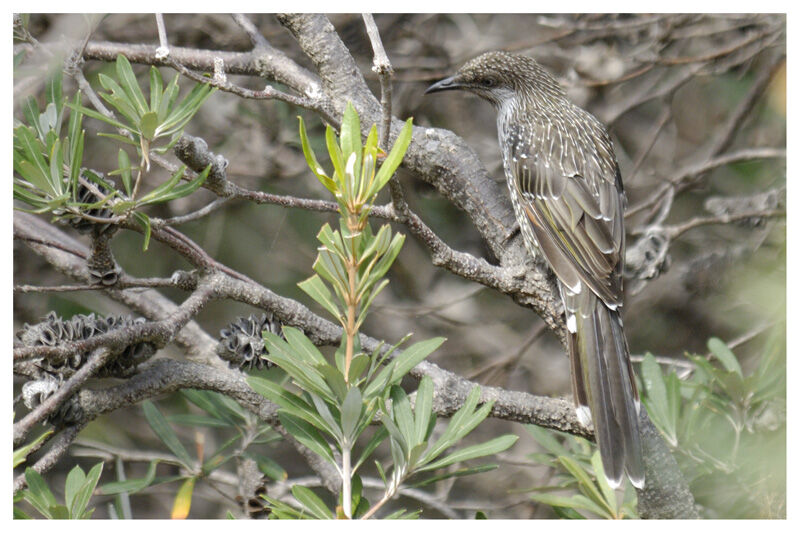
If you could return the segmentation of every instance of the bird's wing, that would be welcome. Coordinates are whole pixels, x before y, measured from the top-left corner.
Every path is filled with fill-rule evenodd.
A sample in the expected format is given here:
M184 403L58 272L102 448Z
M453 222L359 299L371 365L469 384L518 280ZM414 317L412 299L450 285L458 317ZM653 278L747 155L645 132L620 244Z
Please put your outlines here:
M549 152L535 149L524 143L511 143L506 154L506 161L522 207L530 222L539 247L558 278L575 293L581 290L578 282L582 282L612 308L622 304L621 257L624 252L623 211L623 200L616 162L611 158L612 165L607 165L598 152L609 147L594 144L578 147L578 141L561 134L560 146L549 143ZM538 139L548 139L545 134Z

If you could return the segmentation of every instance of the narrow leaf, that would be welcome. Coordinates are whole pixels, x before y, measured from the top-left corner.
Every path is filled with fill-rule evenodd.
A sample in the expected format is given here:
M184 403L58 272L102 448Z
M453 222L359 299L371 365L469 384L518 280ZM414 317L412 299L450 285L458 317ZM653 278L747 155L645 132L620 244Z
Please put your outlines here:
M489 455L497 454L508 449L518 440L519 436L508 434L476 445L470 446L460 449L445 457L427 465L419 469L419 471L425 471L448 466L455 463Z
M729 347L723 341L716 337L712 337L707 342L707 346L712 353L721 363L726 370L730 372L735 372L740 378L744 378L741 367L736 357Z
M145 416L151 427L158 437L187 468L192 469L194 462L186 450L179 440L173 429L172 429L163 415L151 401L144 401L142 405Z
M333 518L333 514L319 497L309 488L299 485L294 485L292 488L292 495L315 517L324 520Z
M179 489L174 501L171 516L172 519L186 519L188 516L190 511L194 486L196 481L196 477L191 477L186 479Z

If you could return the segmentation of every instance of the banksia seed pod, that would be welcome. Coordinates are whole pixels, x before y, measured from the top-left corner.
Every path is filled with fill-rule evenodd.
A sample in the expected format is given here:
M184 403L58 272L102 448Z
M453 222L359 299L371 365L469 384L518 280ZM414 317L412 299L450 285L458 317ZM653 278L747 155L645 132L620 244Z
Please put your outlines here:
M99 234L107 231L111 224L100 224L78 217L74 217L69 220L69 224L81 233L88 233L94 230ZM81 182L77 188L76 198L78 202L88 204L93 204L102 200L99 196ZM111 218L113 215L110 209L104 206L86 210L85 213L90 216L97 218ZM106 196L113 192L101 185L93 183L99 192ZM82 173L82 177L87 178L85 169Z
M110 246L111 231L104 233L95 233L93 237L90 257L87 260L87 267L93 284L101 284L107 286L114 285L118 280L121 269L115 262Z
M274 364L264 358L266 350L261 332L266 330L282 336L280 322L270 313L259 316L251 315L247 318L241 317L220 331L220 338L216 350L217 355L224 360L228 361L231 366L249 370L265 368L271 368Z
M30 381L25 383L22 388L22 397L24 405L30 409L34 409L40 405L56 392L63 382L60 378L47 375L42 379ZM74 424L80 421L83 416L83 411L75 395L73 395L62 403L58 408L48 416L45 422L57 427Z
M128 316L119 316L99 317L94 314L86 315L77 315L65 320L51 312L40 323L32 325L25 324L22 331L17 333L17 338L23 346L57 346L64 343L83 340L121 328L145 322L143 318L135 318ZM117 375L131 369L151 356L155 351L155 346L147 341L130 345L119 351L105 367L99 371L99 375ZM45 374L61 376L70 375L82 365L88 356L87 352L71 354L67 359L45 358L40 362L40 368Z

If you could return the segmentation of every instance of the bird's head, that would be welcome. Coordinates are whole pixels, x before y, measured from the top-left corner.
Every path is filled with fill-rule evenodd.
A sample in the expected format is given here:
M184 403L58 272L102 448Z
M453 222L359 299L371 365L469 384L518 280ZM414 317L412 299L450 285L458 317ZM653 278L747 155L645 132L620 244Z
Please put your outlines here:
M555 80L534 60L525 56L499 51L485 53L467 62L455 74L432 85L426 90L425 94L442 91L459 89L469 91L499 107L513 97L564 98L564 92Z

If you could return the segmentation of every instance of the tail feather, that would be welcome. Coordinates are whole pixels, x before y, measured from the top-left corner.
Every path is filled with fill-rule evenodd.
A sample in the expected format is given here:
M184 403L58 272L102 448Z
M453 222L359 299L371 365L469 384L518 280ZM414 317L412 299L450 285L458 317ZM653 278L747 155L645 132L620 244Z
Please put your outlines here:
M570 330L569 346L573 380L573 388L576 404L590 409L596 438L607 479L615 487L620 485L625 474L638 488L644 485L644 469L638 423L638 397L619 311L610 309L590 291L574 294L562 287L562 292L568 315L575 316L574 331Z

